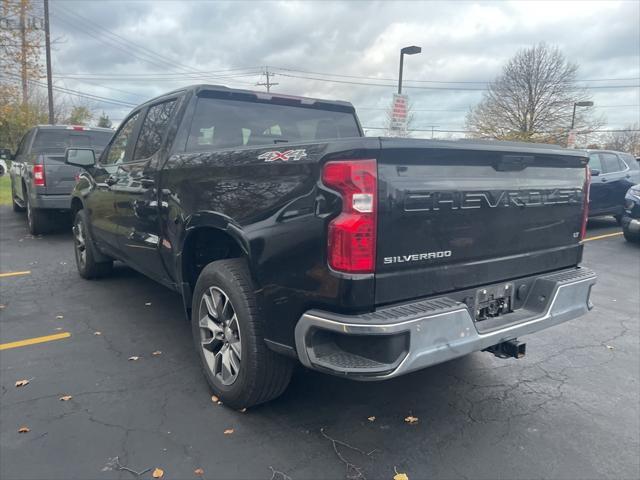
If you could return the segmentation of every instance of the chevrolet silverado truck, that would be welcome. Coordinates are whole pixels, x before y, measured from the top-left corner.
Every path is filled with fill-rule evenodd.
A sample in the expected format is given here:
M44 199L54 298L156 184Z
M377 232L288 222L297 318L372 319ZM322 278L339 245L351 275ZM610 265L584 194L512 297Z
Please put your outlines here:
M248 407L275 398L285 390L296 360L308 368L357 380L385 380L484 349L500 357L522 357L525 346L517 338L581 316L591 309L590 292L597 279L593 272L580 266L588 211L589 174L586 153L549 146L467 141L440 141L364 137L352 104L200 85L168 93L131 111L97 161L91 149L68 149L66 162L83 168L72 195L74 246L79 275L88 279L109 274L116 259L181 294L205 376L214 393L232 408Z
M13 210L19 212L26 210L28 227L31 234L40 234L48 232L54 225L58 213L69 213L70 195L75 183L75 177L80 168L65 163L65 153L67 148L80 147L87 147L100 152L108 142L113 134L113 130L93 127L65 125L39 125L29 130L20 141L16 154L12 158L10 173Z

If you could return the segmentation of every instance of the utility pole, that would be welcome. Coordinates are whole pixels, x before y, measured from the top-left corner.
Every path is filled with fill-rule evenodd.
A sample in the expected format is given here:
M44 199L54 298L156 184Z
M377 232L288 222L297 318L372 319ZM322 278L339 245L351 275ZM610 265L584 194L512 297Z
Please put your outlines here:
M275 83L270 81L270 76L275 76L275 74L270 73L267 65L263 74L266 78L266 82L258 83L256 83L256 86L265 86L268 93L269 91L270 93L270 88L273 86L279 85L279 83Z
M28 85L27 62L27 50L28 48L26 36L26 4L27 0L20 0L20 11L19 15L20 17L19 21L21 50L20 54L22 93L22 105L26 110L28 95Z
M48 123L54 125L53 95L52 82L51 54L50 43L50 34L49 11L49 0L44 0L44 17L45 37L46 59L47 82L48 98Z

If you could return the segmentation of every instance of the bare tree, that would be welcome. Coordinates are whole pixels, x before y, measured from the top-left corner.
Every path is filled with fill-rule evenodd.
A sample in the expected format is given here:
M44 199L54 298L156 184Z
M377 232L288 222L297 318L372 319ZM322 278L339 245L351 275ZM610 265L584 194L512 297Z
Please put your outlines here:
M466 121L467 128L473 137L477 137L538 142L543 141L566 143L567 136L572 123L572 118L575 102L587 101L589 96L586 90L575 85L578 66L568 61L559 49L541 43L530 48L521 50L504 65L502 73L489 87L480 103L468 113ZM575 126L577 130L595 128L603 123L603 119L591 120L591 108L580 108L576 111Z
M610 132L603 138L604 148L619 151L630 153L640 158L640 125L636 123L637 124L629 125L619 132Z

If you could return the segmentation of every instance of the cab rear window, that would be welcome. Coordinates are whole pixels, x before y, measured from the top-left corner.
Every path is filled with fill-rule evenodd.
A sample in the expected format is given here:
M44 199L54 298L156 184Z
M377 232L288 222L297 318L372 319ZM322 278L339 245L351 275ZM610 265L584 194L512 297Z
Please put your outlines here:
M80 147L92 148L97 151L102 151L112 136L112 132L95 131L63 130L38 130L31 149L31 153L63 153L67 148Z
M360 136L360 131L353 112L328 110L304 106L276 104L272 103L202 97L198 99L196 110L190 130L186 150L191 151L248 146L272 145L282 143L312 141Z

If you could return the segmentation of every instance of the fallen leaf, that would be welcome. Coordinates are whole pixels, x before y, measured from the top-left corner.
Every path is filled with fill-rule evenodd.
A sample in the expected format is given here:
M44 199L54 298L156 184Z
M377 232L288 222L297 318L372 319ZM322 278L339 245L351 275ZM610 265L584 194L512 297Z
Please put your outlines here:
M150 306L153 304L151 302L147 302L146 301L145 306Z
M241 413L245 413L247 410L246 406L245 408L240 409L239 412Z
M613 350L614 348L614 347L610 345L606 345L606 348L610 350Z
M62 319L65 317L62 315L58 315L57 314L56 319Z
M102 335L102 332L99 331L95 331L94 334L95 335L97 336Z
M60 401L65 401L65 402L73 398L71 395L65 395L59 398Z
M4 309L6 306L4 304L0 304L0 310Z
M409 478L406 473L396 473L398 474L394 475L393 480L409 480Z
M219 402L219 398L217 396L213 395L212 394L211 400L213 403L217 403Z
M152 474L152 477L155 478L162 478L164 474L164 472L163 470L159 468L155 468Z
M413 424L418 423L419 420L418 417L415 417L410 415L405 418L404 421L409 424Z
M28 427L24 426L23 426L18 429L19 434L20 433L26 433L30 432L30 429Z
M377 419L376 418L375 416L371 416L367 418L369 420L367 421L373 422Z
M130 361L135 361L139 360L140 357L138 356L132 356L127 359Z
M154 356L158 356L162 354L162 351L157 350L157 351L152 352L153 357Z
M199 476L203 476L204 474L204 470L202 468L198 468L194 470L194 475Z
M17 381L16 380L15 387L22 387L27 385L31 382L29 380L25 379Z
M234 433L234 429L227 429L223 431L224 435L230 435Z

